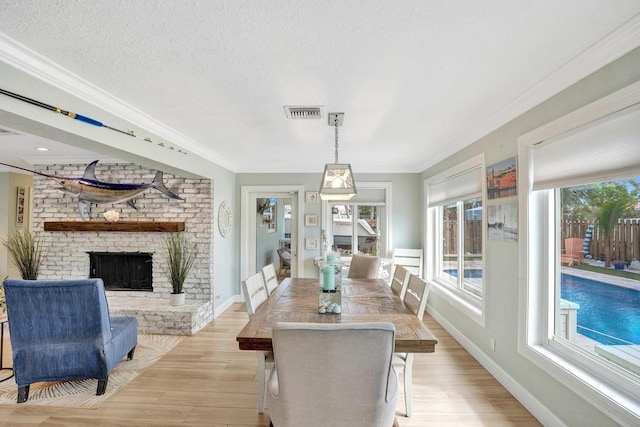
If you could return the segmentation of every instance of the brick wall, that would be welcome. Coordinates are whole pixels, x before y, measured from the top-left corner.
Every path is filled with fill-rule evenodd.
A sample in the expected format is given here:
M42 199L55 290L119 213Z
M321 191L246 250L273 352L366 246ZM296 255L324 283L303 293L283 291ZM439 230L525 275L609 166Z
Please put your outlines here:
M87 252L149 252L153 254L153 293L128 291L139 296L166 298L171 291L170 283L165 277L161 267L162 258L161 251L164 233L157 232L143 233L109 232L43 232L44 221L81 221L78 212L77 198L58 190L59 185L52 179L36 175L34 179L33 202L33 230L40 232L47 251L47 258L38 279L76 279L89 277L89 258ZM171 199L155 189L150 189L139 195L136 201L137 211L125 203L93 205L93 221L105 221L102 214L108 210L119 212L121 221L185 221L185 231L193 241L197 241L199 248L199 257L184 287L187 300L213 301L213 261L213 181L205 179L187 179L164 173L164 182L167 188L185 199L181 201ZM156 170L149 170L134 164L97 164L96 175L99 181L117 183L150 183L155 175ZM83 174L86 164L60 164L35 167L37 171L50 175L80 178Z

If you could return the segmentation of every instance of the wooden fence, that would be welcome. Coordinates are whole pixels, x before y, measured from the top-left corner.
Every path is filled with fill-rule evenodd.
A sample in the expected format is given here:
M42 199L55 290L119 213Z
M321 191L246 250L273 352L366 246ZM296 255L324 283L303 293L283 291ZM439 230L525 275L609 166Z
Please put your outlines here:
M640 260L640 219L624 219L619 221L613 233L613 246L610 259L617 259L629 262L635 259ZM486 226L482 221L468 221L464 223L468 230L464 241L466 253L475 254L481 254L481 227ZM562 228L562 245L564 250L564 238L575 237L584 239L588 227L591 223L587 221L565 221ZM598 258L604 254L605 242L602 231L595 223L589 247L589 251L593 258ZM455 254L457 250L457 228L455 220L447 220L445 226L449 232L445 234L444 248L446 254Z
M474 220L472 221L465 221L465 228L466 232L464 238L464 253L472 255L482 255L482 230L485 225L482 221ZM443 250L446 255L454 256L458 253L457 246L458 233L457 230L457 220L453 219L445 220L444 227L448 231L444 233Z
M614 230L613 237L613 246L611 254L611 259L617 259L629 262L635 259L640 260L640 219L622 219L618 223ZM562 232L563 238L575 237L584 238L587 228L590 223L586 221L565 221L563 225ZM594 223L594 231L590 242L589 249L590 254L595 258L597 258L604 254L605 240L601 229Z

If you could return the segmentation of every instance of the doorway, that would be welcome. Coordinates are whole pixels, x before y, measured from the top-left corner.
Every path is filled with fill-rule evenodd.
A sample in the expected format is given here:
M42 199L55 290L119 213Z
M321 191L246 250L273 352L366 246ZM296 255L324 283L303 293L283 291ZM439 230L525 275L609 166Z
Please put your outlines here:
M278 281L291 276L291 269L292 203L291 197L279 197L257 198L256 237L256 271L268 264L273 264L276 270Z
M300 195L304 194L304 186L242 186L241 191L241 280L256 272L265 264L272 262L278 271L280 264L277 250L282 244L290 247L291 267L287 273L292 277L296 277L302 269L303 261L298 255L303 233L301 218L303 206L300 200Z

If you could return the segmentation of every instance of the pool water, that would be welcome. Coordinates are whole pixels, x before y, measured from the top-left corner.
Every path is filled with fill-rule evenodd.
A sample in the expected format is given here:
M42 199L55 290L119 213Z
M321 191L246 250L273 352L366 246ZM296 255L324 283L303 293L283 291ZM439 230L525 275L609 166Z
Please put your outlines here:
M465 269L464 272L464 277L467 278L482 278L482 270L480 269ZM458 270L456 269L445 269L444 272L451 275L455 277L458 277Z
M580 308L577 313L578 332L583 335L606 345L624 344L640 344L640 291L632 289L611 285L601 282L565 274L561 274L561 298L579 304Z

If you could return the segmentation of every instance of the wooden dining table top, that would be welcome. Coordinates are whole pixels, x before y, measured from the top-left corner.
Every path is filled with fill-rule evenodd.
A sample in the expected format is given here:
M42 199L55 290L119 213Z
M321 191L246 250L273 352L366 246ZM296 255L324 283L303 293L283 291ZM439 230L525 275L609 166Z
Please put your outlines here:
M342 279L342 310L340 314L319 314L318 309L320 288L318 279L302 278L286 278L258 309L236 338L239 344L240 350L251 350L272 351L272 327L277 322L329 323L378 322L392 322L395 327L395 352L427 353L434 352L437 341L427 327L410 310L399 297L392 293L390 286L382 279Z

